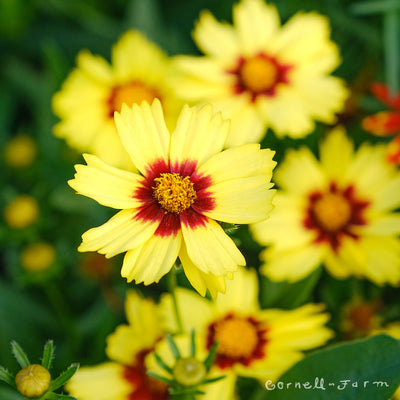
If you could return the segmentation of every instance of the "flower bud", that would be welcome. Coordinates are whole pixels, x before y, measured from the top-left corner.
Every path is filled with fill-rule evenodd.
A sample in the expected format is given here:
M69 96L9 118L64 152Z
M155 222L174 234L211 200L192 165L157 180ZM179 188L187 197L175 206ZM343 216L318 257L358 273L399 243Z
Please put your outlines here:
M15 382L18 390L22 395L26 397L31 398L37 397L43 395L49 388L51 380L51 376L48 370L42 366L38 364L33 364L24 368L18 372L15 378Z
M200 384L203 379L205 378L207 370L204 364L192 357L182 358L178 359L173 370L173 375L176 381L184 386L194 386Z

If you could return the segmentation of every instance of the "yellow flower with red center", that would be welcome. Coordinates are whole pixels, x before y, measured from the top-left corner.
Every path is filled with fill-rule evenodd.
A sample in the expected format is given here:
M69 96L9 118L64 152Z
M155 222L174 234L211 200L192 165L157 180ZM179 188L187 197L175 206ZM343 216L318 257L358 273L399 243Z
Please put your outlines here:
M126 300L125 307L129 325L121 325L108 337L106 352L111 361L90 367L81 367L65 387L70 394L82 400L128 400L135 399L158 400L165 400L169 398L166 385L148 376L144 362L145 356L153 349L155 345L164 335L158 316L157 307L152 300L141 298L135 291L128 291Z
M233 26L219 22L207 11L202 12L193 32L194 39L200 49L206 54L202 57L180 56L175 58L177 67L183 74L176 79L176 91L184 99L195 102L210 102L228 118L232 119L232 130L228 138L227 146L232 146L260 141L268 128L272 129L278 137L289 136L296 138L303 137L314 130L316 120L332 125L336 120L335 114L341 110L347 96L347 90L342 80L329 74L341 63L337 46L330 39L330 29L328 19L316 13L298 13L281 27L279 17L276 7L261 0L242 0L233 7Z
M216 375L226 375L226 379L234 386L236 376L252 377L265 382L268 379L274 380L303 357L303 352L322 345L333 336L333 332L324 326L330 317L323 312L323 305L308 304L296 309L288 311L273 309L261 310L258 301L258 280L255 270L240 269L232 281L227 282L226 294L217 296L214 302L200 297L195 293L186 289L177 289L176 297L184 331L189 332L194 329L198 337L198 347L203 353L208 351L218 342L213 371ZM171 294L164 294L161 300L160 306L166 331L177 332L178 326L174 313L173 300ZM212 385L207 392L207 399L218 399L218 393L212 393L219 388Z
M395 136L388 145L387 152L387 161L396 165L400 165L400 92L393 96L390 95L387 85L380 83L376 83L372 85L372 92L378 100L379 100L388 107L392 109L391 111L382 111L370 116L366 117L362 120L362 127L367 131L377 136L382 136L382 137L394 135Z
M222 119L220 113L213 115L212 107L192 108L185 106L180 115L174 132L170 134L166 127L160 102L156 99L151 106L145 102L141 105L123 106L121 113L116 113L116 125L123 144L141 174L125 171L109 166L93 155L85 155L87 166L77 165L75 179L68 182L79 193L92 198L104 205L122 210L104 224L85 233L78 251L96 251L109 257L126 251L121 273L128 280L147 285L156 282L170 270L179 256L186 275L193 286L204 296L208 287L212 294L225 289L225 278L245 264L244 258L233 241L215 220L231 223L249 223L264 220L272 207L271 175L275 163L272 159L274 152L268 149L261 150L258 144L244 145L221 152L229 130L229 121Z
M121 144L114 124L114 112L120 112L122 104L130 105L146 101L150 103L156 98L160 99L166 114L167 122L172 125L175 121L182 104L177 100L168 82L172 70L170 61L163 51L139 32L131 30L124 34L112 48L111 65L103 58L93 55L87 50L81 51L77 57L77 67L70 73L59 92L53 96L53 111L61 120L54 128L54 135L66 139L69 145L81 151L93 153L114 166L133 169L133 167L128 155Z
M345 278L351 276L368 279L378 284L390 283L394 285L400 283L400 214L392 211L400 206L400 171L385 161L385 146L364 144L355 152L353 144L342 128L336 128L327 135L320 145L320 159L319 163L308 147L290 151L275 173L275 180L280 188L275 198L275 208L268 221L252 225L251 230L255 238L260 244L269 246L260 254L263 261L262 271L272 280L287 280L292 282L303 278L323 262L330 274L337 278Z

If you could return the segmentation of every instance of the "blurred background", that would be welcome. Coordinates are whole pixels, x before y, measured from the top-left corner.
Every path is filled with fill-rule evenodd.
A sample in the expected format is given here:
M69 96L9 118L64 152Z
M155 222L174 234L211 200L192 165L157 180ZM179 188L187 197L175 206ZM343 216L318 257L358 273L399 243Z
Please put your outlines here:
M129 286L120 276L121 256L110 260L95 254L80 254L76 250L83 232L106 221L114 212L91 200L77 195L66 183L74 174L74 164L82 162L81 155L51 133L57 119L51 112L51 99L75 64L76 53L85 48L110 60L111 45L129 28L139 29L171 55L180 54L199 54L191 37L194 22L202 9L209 9L220 20L231 21L233 0L67 0L0 0L0 304L0 364L16 370L17 366L10 352L10 340L17 340L33 360L38 361L45 341L53 338L56 346L56 362L54 369L58 372L71 363L92 364L105 360L104 348L106 336L125 319L123 307L124 294ZM342 0L275 0L283 22L300 10L319 12L331 18L332 38L340 46L343 62L334 74L345 79L353 93L340 118L356 141L378 140L360 129L360 119L382 107L368 92L371 82L385 80L388 65L398 65L398 54L387 55L384 49L393 44L392 33L384 26L385 12L364 12L358 1ZM351 279L337 282L319 270L305 280L290 286L284 283L274 284L263 279L262 302L264 306L292 308L310 300L325 301L333 315L332 326L340 326L340 309L355 292L362 292L366 299L378 304L385 297L385 316L400 316L399 306L394 303L395 289L380 289L372 284ZM277 150L276 160L282 157L286 148L298 146L305 143L315 150L321 129L319 125L314 134L300 140L287 139L279 141L272 135L267 135L261 146ZM250 265L257 267L259 248L248 235L246 227L242 227L234 234ZM162 279L160 286L154 285L145 289L146 294L156 298L166 286ZM12 398L8 389L0 383L0 399Z

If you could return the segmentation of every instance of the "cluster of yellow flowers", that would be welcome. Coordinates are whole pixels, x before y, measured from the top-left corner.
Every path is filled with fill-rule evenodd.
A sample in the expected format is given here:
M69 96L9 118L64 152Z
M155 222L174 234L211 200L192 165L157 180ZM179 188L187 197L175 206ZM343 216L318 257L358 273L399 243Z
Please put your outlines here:
M357 149L342 127L335 127L321 139L318 158L306 147L288 151L275 170L274 152L259 145L269 128L278 139L288 136L294 139L302 138L314 131L316 122L334 125L348 95L345 82L331 74L340 62L338 47L330 40L329 19L316 13L297 13L282 26L275 6L260 0L242 0L233 7L233 25L219 22L207 11L202 12L193 32L194 40L205 56L168 56L139 32L127 31L112 48L111 64L85 50L78 55L77 65L53 99L53 111L60 119L53 132L84 153L85 165L77 165L75 177L68 184L79 193L118 211L107 223L83 233L79 252L96 251L109 258L125 252L121 274L129 282L153 284L180 264L192 287L202 296L210 293L212 301L186 289L176 289L174 295L164 294L158 305L134 292L127 294L126 309L129 325L120 326L107 340L107 353L111 361L96 367L82 368L68 385L68 391L82 399L167 399L166 386L145 375L146 369L157 370L154 350L166 360L172 360L164 340L167 333L178 334L177 343L189 342L188 336L194 328L200 354L205 354L218 342L215 361L209 373L212 378L223 374L226 378L204 387L207 399L233 399L236 376L275 380L303 356L303 351L323 345L333 334L324 324L329 320L322 305L308 304L291 311L259 309L256 271L245 268L246 259L221 224L249 224L252 237L263 247L261 272L271 280L295 282L305 277L322 264L333 277L340 279L350 277L365 278L379 285L400 283L400 214L394 211L400 206L400 172L386 160L386 146L365 144Z

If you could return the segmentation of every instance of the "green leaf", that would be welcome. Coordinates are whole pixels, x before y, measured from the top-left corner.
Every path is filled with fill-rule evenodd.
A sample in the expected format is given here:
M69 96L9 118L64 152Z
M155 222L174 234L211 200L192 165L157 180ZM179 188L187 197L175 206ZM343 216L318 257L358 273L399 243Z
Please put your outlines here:
M49 391L53 391L56 390L64 385L75 373L79 368L79 364L73 364L70 366L55 379L51 381L49 389Z
M25 368L31 364L27 356L24 351L19 345L17 342L13 341L11 343L11 347L12 353L16 359L21 368Z
M51 368L52 361L54 352L54 345L52 340L48 340L50 341L47 341L44 347L42 361L42 366L48 370Z
M45 399L48 400L77 400L77 398L72 396L62 394L58 394L50 392L51 393L46 394Z
M147 371L147 375L163 382L169 385L172 385L176 382L168 378L162 376L156 373L149 371Z
M304 279L294 283L290 283L286 281L278 282L271 281L261 275L260 280L260 302L263 308L280 307L278 308L290 309L298 307L309 301L314 289L319 281L321 274L323 268L319 267Z
M205 360L204 359L204 364L207 370L208 371L211 367L213 365L215 354L216 354L219 343L217 341L210 350Z
M14 387L16 387L15 383L15 379L13 375L5 368L2 366L0 366L0 380Z
M192 329L191 336L190 349L190 353L192 357L195 357L196 351L195 335L195 331L193 330Z
M265 398L269 400L338 400L386 400L390 398L400 384L400 341L388 335L379 335L368 339L341 344L313 353L298 363L288 371L274 384L270 381L266 381L266 391Z
M175 358L177 360L181 358L181 355L179 350L174 340L171 335L166 335L166 339Z
M158 365L163 369L169 373L172 374L173 372L172 368L166 364L160 356L156 353L154 353L154 356Z

